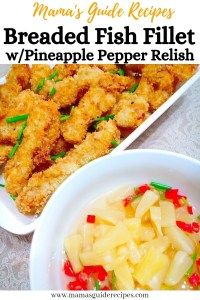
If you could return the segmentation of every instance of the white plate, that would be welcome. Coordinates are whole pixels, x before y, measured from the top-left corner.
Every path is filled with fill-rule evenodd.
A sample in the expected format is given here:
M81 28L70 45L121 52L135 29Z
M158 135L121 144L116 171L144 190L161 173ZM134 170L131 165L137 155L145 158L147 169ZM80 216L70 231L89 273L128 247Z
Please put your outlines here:
M182 194L186 194L194 207L200 209L200 203L199 199L200 189L200 162L196 160L183 155L159 150L129 150L123 152L101 158L83 167L74 174L59 187L50 200L44 210L38 223L33 239L30 260L30 275L31 289L36 290L61 290L65 289L66 279L62 271L63 251L63 245L64 237L73 231L82 216L87 210L88 205L93 201L106 193L117 190L119 187L130 185L135 186L152 181L162 182L174 187L180 188Z
M0 188L0 226L13 233L18 234L27 234L31 232L35 229L38 220L33 217L29 217L25 216L18 212L13 201L10 200L10 196L6 193L4 189ZM134 141L153 123L171 106L177 101L184 92L188 90L188 89L200 76L200 67L197 73L178 89L168 100L147 119L116 148L111 153L117 153L125 149ZM5 81L5 77L0 78L0 84ZM0 176L0 183L3 182L2 176Z

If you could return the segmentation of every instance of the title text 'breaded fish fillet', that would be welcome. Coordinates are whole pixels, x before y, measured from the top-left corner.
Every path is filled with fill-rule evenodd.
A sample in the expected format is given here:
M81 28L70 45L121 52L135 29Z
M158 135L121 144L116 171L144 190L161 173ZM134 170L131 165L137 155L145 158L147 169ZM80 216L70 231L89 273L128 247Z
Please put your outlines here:
M116 98L110 93L106 93L105 90L99 87L91 87L87 93L83 97L80 101L77 107L72 110L70 117L67 121L62 123L61 129L63 136L67 142L75 144L81 142L85 137L89 126L96 118L101 116L102 114L108 112L112 108L116 101Z
M79 168L89 162L108 153L110 148L112 147L111 143L113 139L119 141L120 133L116 126L114 121L110 120L107 122L104 121L100 123L98 132L88 133L85 140L78 146L72 150L63 158L57 160L55 164L48 169L43 172L35 173L29 180L27 185L23 189L17 198L16 204L20 211L26 214L33 214L40 213L44 207L46 203L52 194L60 184L64 180Z
M59 129L60 124L59 119L59 115L56 104L50 101L46 102L47 101L40 100L33 108L27 121L27 126L24 132L24 136L20 146L13 158L8 161L5 167L4 176L6 180L6 188L9 193L14 195L18 195L22 189L26 184L34 169L34 160L33 162L34 155L39 155L38 152L45 152L45 154L49 154L55 141L56 141L60 134Z

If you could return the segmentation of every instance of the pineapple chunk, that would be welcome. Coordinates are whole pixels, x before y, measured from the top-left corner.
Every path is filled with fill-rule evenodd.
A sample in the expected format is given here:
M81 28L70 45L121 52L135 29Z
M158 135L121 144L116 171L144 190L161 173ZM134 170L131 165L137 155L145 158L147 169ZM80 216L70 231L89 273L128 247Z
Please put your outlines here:
M161 254L160 252L153 248L150 248L146 255L143 258L140 263L136 265L134 274L133 275L136 280L143 286L148 284L152 277L153 277L164 268L166 264L166 260L168 260L168 258L165 254Z
M168 248L170 244L169 240L167 236L161 236L151 241L147 242L144 243L139 246L139 250L141 255L142 256L146 255L149 249L149 248L153 247L155 249L160 253L163 253Z
M195 246L193 240L186 235L183 231L176 226L172 226L174 227L168 227L163 230L165 230L165 234L167 235L173 246L176 250L180 250L184 251L189 254L191 254L194 252L195 248Z
M166 201L160 201L161 215L161 225L162 227L166 227L175 226L176 225L176 221L175 210L173 203Z
M82 265L79 258L79 254L81 250L82 246L82 239L81 235L77 234L75 235L73 235L70 237L65 238L64 243L64 249L67 256L69 260L70 261L74 271L76 273L80 272L82 269Z
M139 262L141 258L141 257L138 247L134 241L132 241L134 240L130 241L127 243L128 251L128 258L129 260L133 265Z
M130 240L131 238L130 232L129 232L127 228L123 223L119 223L112 229L102 238L96 241L95 242L93 246L94 251L99 252L103 252L108 251L114 248L124 244Z
M156 207L154 206L150 208L150 214L151 220L156 230L158 236L163 236L163 234L161 228L161 209L160 207Z
M110 204L118 202L121 202L122 200L130 195L134 194L134 190L132 186L126 186L122 187L115 191L109 194L107 198L106 196L106 201L109 205Z
M134 288L134 281L131 272L131 270L126 260L125 260L118 264L114 267L114 270L116 278L116 282L118 289L123 290L133 290Z
M173 286L179 283L180 281L184 276L188 269L192 266L193 262L192 258L185 252L181 251L178 251L175 255L170 265L167 275L165 279L165 284L169 286Z
M97 239L102 237L105 236L106 233L113 228L115 227L111 225L101 224L99 225L97 225L95 229L94 235L95 239L96 237Z
M135 216L137 218L141 218L150 208L152 206L159 200L159 198L158 194L150 190L149 190L145 192L141 199L141 200L138 205L136 209Z
M131 235L132 239L134 239L135 242L138 243L140 242L140 233L141 223L141 219L139 218L131 218L129 219L125 219L123 223L125 224L129 231Z
M141 237L141 241L150 241L155 237L155 233L152 227L146 226L142 226L141 229L141 234L140 232Z
M112 250L101 253L96 253L93 251L89 251L80 253L80 259L82 263L84 266L97 265L104 265L102 266L109 264L113 264L116 260L116 251Z
M165 264L164 265L162 270L161 270L151 278L147 285L153 290L159 290L161 288L161 284L162 285L168 269L169 267L170 261L168 257L166 256Z
M117 256L121 258L126 259L128 258L128 253L129 255L128 248L126 246L122 245L123 246L118 247L117 252Z
M82 226L81 232L83 239L83 251L88 251L92 250L94 237L95 227L95 226L96 225L87 223Z
M118 224L119 222L124 220L125 218L125 212L122 208L122 210L114 210L110 208L107 208L103 209L98 209L95 214L99 219L103 221L111 224L114 225Z

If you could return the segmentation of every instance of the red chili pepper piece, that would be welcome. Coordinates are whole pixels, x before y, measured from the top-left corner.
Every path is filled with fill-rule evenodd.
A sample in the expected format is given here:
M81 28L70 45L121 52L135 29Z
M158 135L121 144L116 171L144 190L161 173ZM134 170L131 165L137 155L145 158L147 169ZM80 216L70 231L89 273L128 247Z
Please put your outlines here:
M95 215L87 215L87 223L95 223L96 217Z
M200 284L200 277L197 273L193 273L188 279L188 281L192 287L198 287Z
M101 290L109 290L111 289L107 286L103 286L105 287L101 288Z
M191 233L193 232L193 228L191 224L186 223L182 221L176 221L176 225L182 230L186 232Z
M125 199L122 199L124 200L122 201L125 208L126 206L127 208L128 204L129 206L132 201L132 196L130 196L126 197Z
M106 271L102 266L98 265L96 266L85 266L83 270L83 272L87 274L87 275L96 274L97 274L97 276L100 281L104 281L107 275L107 272Z
M190 215L193 215L193 207L191 206L187 206L187 210Z
M196 259L196 263L199 274L200 272L200 257L197 261Z
M79 281L84 289L87 289L88 277L88 275L86 273L82 272L81 272L77 274L76 277L77 281Z
M63 267L64 272L67 276L74 277L75 277L75 272L74 272L71 264L69 260L66 260Z
M193 232L198 233L200 229L200 227L198 223L197 222L193 222L192 225Z
M168 189L170 190L166 190L165 195L166 198L170 200L172 200L173 203L176 208L182 207L185 203L186 202L182 201L183 198L187 198L186 197L178 194L178 191L180 190L176 189Z
M77 280L76 281L70 282L69 283L67 286L68 290L84 290L84 289L81 283Z
M148 184L143 184L145 185L142 185L138 187L138 191L140 194L144 194L147 190L150 190L150 188Z

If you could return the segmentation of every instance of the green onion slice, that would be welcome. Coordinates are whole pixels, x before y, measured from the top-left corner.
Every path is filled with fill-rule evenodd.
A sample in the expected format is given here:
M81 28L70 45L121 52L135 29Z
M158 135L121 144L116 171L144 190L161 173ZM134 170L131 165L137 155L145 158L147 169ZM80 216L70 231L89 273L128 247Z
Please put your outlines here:
M37 93L42 90L43 87L45 83L46 79L44 78L42 79L41 79L35 91L35 93Z
M158 190L164 191L170 189L171 189L171 187L167 185L161 183L155 182L152 181L150 184L151 186Z
M116 148L119 144L116 140L112 140L112 142L111 143L114 148Z
M117 289L116 286L116 276L114 271L112 271L111 283L112 289L112 290L116 290Z
M53 81L56 83L62 81L64 79L58 78Z
M5 185L0 183L0 187L5 187Z
M8 117L7 116L6 121L8 123L15 123L15 122L27 120L29 116L29 114L22 114L24 115L20 115Z
M20 145L20 143L18 140L17 143L14 145L9 154L9 157L10 159L14 156Z
M51 160L55 161L59 158L63 158L66 154L67 153L63 151L55 155L51 156Z
M100 290L100 284L98 280L96 280L95 283L95 290Z
M60 117L60 121L63 122L67 121L70 117L70 115L64 114L63 113Z
M137 83L135 83L129 90L128 92L130 93L134 93L138 87L140 85Z
M192 265L188 270L185 275L188 276L190 276L192 274L194 265L197 257L197 253L193 253L191 256L192 260L193 260L193 264Z
M113 74L117 74L119 72L115 70L110 70L109 73Z
M100 117L94 120L96 121L93 122L93 126L95 130L96 130L99 123L103 121L108 121L110 119L114 119L115 115L113 114L109 114L109 115L102 117Z
M27 125L27 122L25 122L27 121L23 122L20 130L18 134L17 141L20 143L21 142L23 137L24 131Z
M59 72L60 71L56 70L46 79L51 80L58 76Z
M52 97L54 96L56 92L56 88L55 87L51 87L53 88L51 89L49 95L50 93L51 98Z
M119 74L117 75L124 76L125 76L125 70L123 69L119 69L117 73Z
M11 193L10 196L14 201L16 200L16 196L12 195Z

